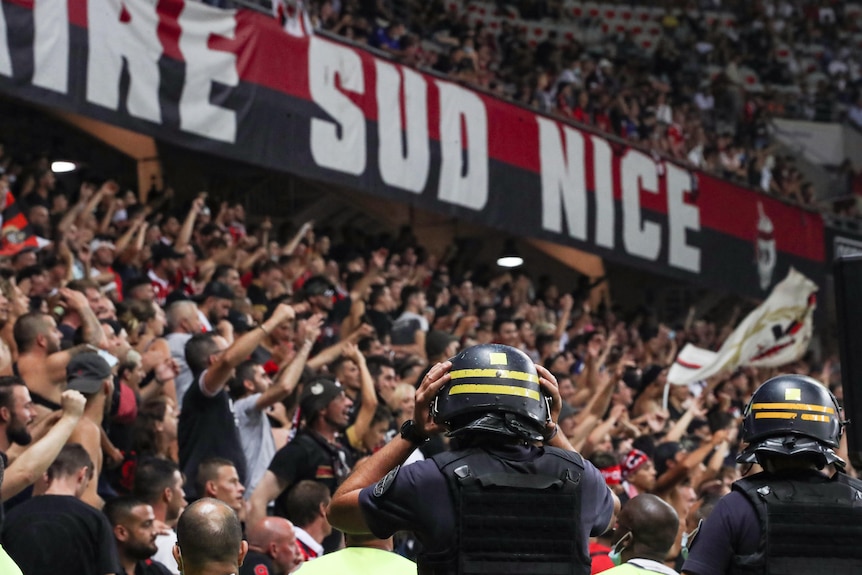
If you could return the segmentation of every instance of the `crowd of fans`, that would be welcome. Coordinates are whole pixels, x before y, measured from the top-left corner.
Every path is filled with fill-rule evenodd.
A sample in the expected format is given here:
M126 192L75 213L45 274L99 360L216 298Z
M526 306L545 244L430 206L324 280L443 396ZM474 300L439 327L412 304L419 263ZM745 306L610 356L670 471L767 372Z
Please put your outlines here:
M586 125L672 159L758 189L793 203L823 210L839 216L856 217L855 201L827 202L834 190L815 190L794 165L793 158L772 145L770 119L784 117L827 122L844 121L862 125L862 100L859 93L862 6L842 3L793 0L744 2L672 1L656 3L578 2L557 0L400 2L344 0L306 1L314 25L384 51L405 64L442 73L465 84Z
M663 497L685 520L727 489L739 473L733 462L741 411L754 387L772 373L744 368L692 386L667 386L668 367L685 342L716 350L733 327L690 314L676 322L647 311L610 307L593 291L608 288L599 280L557 286L540 272L465 269L456 255L446 261L426 251L406 229L396 236L306 222L290 237L276 237L268 219L249 226L242 203L218 202L202 193L185 204L155 188L147 201L109 181L84 180L75 191L59 185L45 158L23 163L7 148L2 159L2 194L29 218L33 231L53 242L45 248L25 248L0 259L0 447L7 468L1 491L7 516L1 544L29 575L57 567L45 557L70 557L68 573L93 573L118 560L130 574L138 563L154 572L177 571L171 549L177 537L172 530L188 499L213 496L237 511L262 559L281 563L285 572L340 546L324 516L329 497L357 461L383 446L413 413L413 392L427 367L471 345L493 341L517 347L556 374L565 403L559 424L573 445L601 469L622 500L647 492ZM832 381L830 366L800 361L786 369ZM70 522L85 522L93 532L73 539L57 534ZM447 448L440 438L413 454L417 460ZM399 552L413 557L419 544L406 535L398 543ZM269 540L288 541L289 554L270 552ZM100 543L113 537L118 555ZM274 522L272 513L292 522Z

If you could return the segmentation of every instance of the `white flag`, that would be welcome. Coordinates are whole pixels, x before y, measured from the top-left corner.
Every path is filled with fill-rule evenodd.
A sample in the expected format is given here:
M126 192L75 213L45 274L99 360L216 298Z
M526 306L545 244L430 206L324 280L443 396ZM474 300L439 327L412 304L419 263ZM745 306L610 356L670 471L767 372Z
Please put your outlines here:
M678 355L668 374L669 383L681 385L708 378L724 369L734 369L739 366L776 367L795 361L805 353L812 335L813 325L813 313L816 306L815 293L818 289L815 283L791 267L786 278L774 287L769 297L740 323L717 352L711 352L688 343Z
M313 28L305 6L303 0L273 0L272 5L273 13L282 25L287 33L296 37L304 37L313 35Z

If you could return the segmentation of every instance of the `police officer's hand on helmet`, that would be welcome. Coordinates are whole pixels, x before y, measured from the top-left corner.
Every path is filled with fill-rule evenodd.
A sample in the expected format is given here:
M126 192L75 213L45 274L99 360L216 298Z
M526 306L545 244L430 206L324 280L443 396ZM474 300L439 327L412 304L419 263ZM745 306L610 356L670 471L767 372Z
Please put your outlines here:
M450 381L450 371L452 364L449 360L434 365L425 376L415 394L414 419L416 423L417 431L427 437L441 433L446 430L444 426L434 422L431 409L435 398L442 387Z
M550 407L550 420L547 431L552 431L557 421L562 408L562 399L559 390L559 386L556 377L547 369L543 365L536 364L536 369L539 376L539 383L547 396L551 398Z

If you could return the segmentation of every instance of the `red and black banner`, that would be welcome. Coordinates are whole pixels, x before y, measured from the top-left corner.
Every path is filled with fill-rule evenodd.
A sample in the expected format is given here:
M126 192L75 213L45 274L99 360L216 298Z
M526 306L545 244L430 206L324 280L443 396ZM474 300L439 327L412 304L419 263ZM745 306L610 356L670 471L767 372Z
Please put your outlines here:
M356 47L320 36L298 37L286 34L274 19L260 12L216 10L195 1L169 0L3 0L0 27L0 90L24 99L87 115L194 149L408 203L488 225L513 234L536 237L590 251L610 260L717 289L761 298L793 266L820 285L825 271L824 229L821 217L746 189L650 156L646 152L467 88L443 78L398 65Z

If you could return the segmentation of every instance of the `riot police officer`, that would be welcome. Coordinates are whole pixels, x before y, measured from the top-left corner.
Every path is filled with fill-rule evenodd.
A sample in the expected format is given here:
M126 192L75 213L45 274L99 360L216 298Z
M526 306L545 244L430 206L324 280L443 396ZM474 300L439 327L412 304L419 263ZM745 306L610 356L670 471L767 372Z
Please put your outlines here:
M754 393L745 411L742 439L749 444L736 460L741 463L759 463L764 471L735 482L732 492L720 500L695 537L682 571L688 575L760 574L800 574L823 573L832 575L862 572L862 483L841 472L844 462L836 453L843 430L839 405L827 388L812 378L800 375L782 375L766 381ZM831 478L821 471L829 464L838 470Z
M401 434L357 469L336 492L329 509L330 523L347 532L370 532L383 539L400 530L414 531L426 551L418 558L418 573L435 575L519 573L544 574L589 574L588 538L603 533L611 526L617 502L598 470L574 451L562 435L556 435L556 420L562 404L554 377L544 367L538 367L519 349L490 343L469 348L448 361L433 366L416 393L415 419L404 423ZM448 430L454 449L419 463L399 467L410 453L430 436Z

